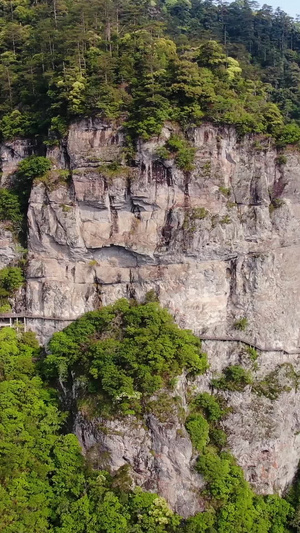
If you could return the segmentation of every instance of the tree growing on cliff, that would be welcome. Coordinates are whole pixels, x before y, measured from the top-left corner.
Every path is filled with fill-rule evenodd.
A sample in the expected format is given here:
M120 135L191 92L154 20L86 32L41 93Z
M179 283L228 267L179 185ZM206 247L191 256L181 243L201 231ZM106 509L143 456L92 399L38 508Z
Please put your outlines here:
M68 382L71 375L79 383L85 383L82 392L88 400L100 398L103 407L120 410L125 413L142 410L143 398L148 397L164 386L170 386L171 380L184 370L191 375L202 374L207 368L207 357L201 350L201 341L189 331L178 328L170 314L155 302L138 305L121 299L114 305L89 313L61 332L54 335L49 345L50 352L45 361L45 370L48 377L57 377Z

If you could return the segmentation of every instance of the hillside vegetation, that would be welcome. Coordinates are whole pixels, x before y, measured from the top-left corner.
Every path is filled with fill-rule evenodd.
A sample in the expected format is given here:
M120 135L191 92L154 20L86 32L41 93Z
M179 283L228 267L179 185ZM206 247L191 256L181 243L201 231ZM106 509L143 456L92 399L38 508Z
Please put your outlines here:
M18 0L2 0L0 7L0 81L1 85L0 110L2 138L9 139L19 136L42 135L46 143L54 143L65 133L68 122L76 117L96 115L108 119L125 120L129 143L137 136L148 137L159 132L165 120L178 121L184 128L209 120L215 123L236 125L241 133L252 132L271 134L281 145L300 140L299 122L300 118L300 26L282 11L273 12L267 5L260 9L255 2L215 3L210 0Z
M171 378L184 368L192 380L195 374L203 373L206 368L206 357L201 352L200 341L189 332L178 328L169 314L156 303L139 305L121 300L114 305L87 314L60 333L55 334L50 344L50 353L44 358L32 333L20 333L5 327L0 332L0 529L4 533L134 533L207 533L235 531L239 533L281 533L298 530L298 513L291 504L277 496L256 496L244 478L243 473L226 447L226 436L219 426L220 421L227 413L217 399L206 392L197 396L190 403L186 426L198 457L195 467L203 476L206 482L205 490L194 497L202 496L207 510L185 520L172 512L163 498L133 487L129 467L122 467L112 476L107 472L93 470L83 457L76 436L65 431L66 419L70 414L59 403L59 390L77 390L79 406L90 398L105 418L104 406L110 401L111 409L107 416L117 415L123 417L133 413L138 417L144 415L137 407L137 393L139 393L142 407L146 406L152 392L162 386L171 391L174 384ZM293 504L298 507L299 488L296 484L290 497Z

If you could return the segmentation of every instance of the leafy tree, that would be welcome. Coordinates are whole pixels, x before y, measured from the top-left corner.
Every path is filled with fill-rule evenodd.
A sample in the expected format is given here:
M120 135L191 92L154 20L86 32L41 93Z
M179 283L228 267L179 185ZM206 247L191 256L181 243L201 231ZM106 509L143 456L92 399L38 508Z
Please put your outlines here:
M63 332L55 334L49 345L50 353L45 360L45 368L47 375L59 376L66 381L73 375L80 381L88 382L89 391L100 391L111 405L126 412L130 408L140 410L140 396L149 396L165 385L170 384L172 378L181 373L184 368L191 374L203 373L207 367L206 355L201 352L201 343L191 332L179 329L168 312L160 307L158 303L152 302L141 305L130 304L125 300L120 300L116 304L88 314L71 325Z

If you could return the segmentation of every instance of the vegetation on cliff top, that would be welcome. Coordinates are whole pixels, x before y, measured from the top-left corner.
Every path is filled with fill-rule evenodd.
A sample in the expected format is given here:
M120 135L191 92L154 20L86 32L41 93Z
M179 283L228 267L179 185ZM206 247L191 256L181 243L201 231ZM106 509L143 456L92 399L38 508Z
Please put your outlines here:
M3 138L8 139L20 136L45 135L50 129L50 143L64 135L69 121L79 116L97 116L110 119L125 119L128 135L131 140L138 135L146 138L159 132L164 120L177 121L185 127L207 120L223 124L235 124L241 132L255 132L272 134L281 143L299 142L300 136L299 122L300 80L300 26L282 11L273 12L269 6L258 8L256 3L249 0L229 4L197 0L88 0L9 0L0 5L0 81L1 85L0 108L0 126Z

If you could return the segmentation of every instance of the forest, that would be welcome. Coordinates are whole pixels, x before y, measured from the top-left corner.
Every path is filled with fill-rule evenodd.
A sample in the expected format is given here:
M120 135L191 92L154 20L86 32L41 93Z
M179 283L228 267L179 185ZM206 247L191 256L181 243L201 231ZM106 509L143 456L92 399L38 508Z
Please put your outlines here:
M126 135L127 155L132 156L138 137L146 140L159 133L166 120L179 124L183 133L204 122L235 127L240 135L255 133L271 137L278 148L300 142L300 23L281 11L246 0L227 2L206 0L0 0L0 134L2 143L21 137L33 139L43 150L19 163L14 189L0 189L0 221L11 219L15 236L25 235L27 203L32 182L50 171L51 163L45 156L45 147L58 145L64 138L72 121L85 117L94 117L123 126ZM133 486L129 469L124 468L113 474L93 467L82 455L78 440L71 431L73 411L84 407L87 413L105 418L134 416L138 421L147 415L152 395L162 389L171 391L177 376L184 370L191 380L207 371L209 363L198 338L177 326L170 314L150 298L141 305L123 300L82 317L62 332L54 334L46 351L41 348L33 334L6 328L0 329L0 532L5 533L185 533L283 533L300 531L300 483L297 478L285 495L262 496L255 494L228 448L222 421L228 413L217 391L238 389L251 383L250 377L239 367L232 368L214 384L215 394L202 393L190 401L184 422L196 455L195 468L207 484L201 495L205 504L204 511L186 520L174 513L162 497ZM23 266L3 268L0 277L0 312L9 312L11 299L24 281ZM172 136L159 154L162 159L173 153L178 168L189 172L193 165L193 150L183 137ZM63 401L62 391L72 389L75 379L79 395L75 406Z
M229 3L206 0L75 0L2 0L0 4L0 127L2 138L6 140L21 136L37 138L48 144L55 144L65 135L69 122L78 117L97 116L107 120L120 121L125 125L129 147L139 136L146 139L159 133L165 120L179 122L183 129L208 121L219 124L234 124L241 134L255 132L273 136L279 145L298 142L300 138L300 24L279 9L274 12L270 7L246 0Z
M100 310L88 313L62 331L53 335L47 354L43 353L33 333L4 328L0 332L0 528L3 533L105 533L230 533L283 533L299 531L299 485L297 481L284 499L276 495L263 497L254 493L226 445L226 435L220 425L228 410L217 395L206 393L198 394L191 399L185 421L197 458L195 467L206 481L205 489L194 496L203 498L205 510L186 520L173 513L164 498L133 486L130 465L124 465L112 475L104 470L95 469L89 460L84 459L76 436L69 432L74 411L83 410L88 417L101 416L103 422L113 416L122 417L135 416L137 422L143 420L153 393L163 387L170 395L174 384L174 377L184 370L192 379L208 370L207 358L201 349L201 341L189 331L179 329L170 314L152 299L142 304L121 300ZM77 394L73 406L67 391L73 390L76 383Z

